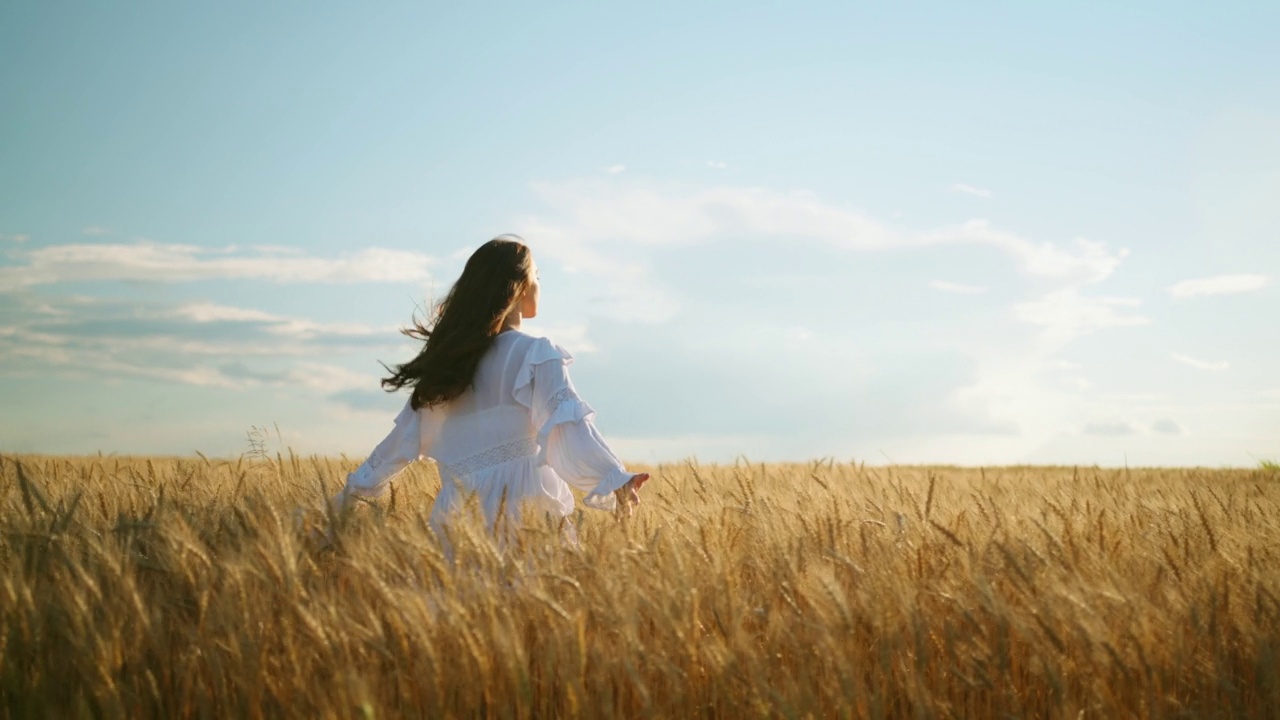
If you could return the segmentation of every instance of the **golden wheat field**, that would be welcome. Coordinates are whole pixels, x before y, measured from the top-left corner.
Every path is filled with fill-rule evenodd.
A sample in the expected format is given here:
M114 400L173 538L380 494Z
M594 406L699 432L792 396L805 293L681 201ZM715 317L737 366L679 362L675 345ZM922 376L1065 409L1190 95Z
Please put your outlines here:
M425 520L439 480L427 462L411 468L385 497L337 517L314 515L300 523L295 511L334 491L356 462L288 456L253 460L9 457L0 458L0 688L4 717L204 718L209 717L725 717L982 718L1275 717L1280 707L1280 479L1265 471L876 467L832 463L657 466L638 515L623 521L592 510L580 514L577 549L546 523L529 523L517 546L499 551L480 528L456 528L450 565ZM307 522L332 536L332 545L317 544Z

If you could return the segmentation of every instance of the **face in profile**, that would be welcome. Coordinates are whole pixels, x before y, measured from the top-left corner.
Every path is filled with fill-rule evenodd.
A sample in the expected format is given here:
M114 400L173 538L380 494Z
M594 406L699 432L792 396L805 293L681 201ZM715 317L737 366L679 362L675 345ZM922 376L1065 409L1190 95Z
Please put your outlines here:
M519 307L521 316L526 319L537 317L540 294L540 284L537 266L531 255L530 260L529 283L521 299Z

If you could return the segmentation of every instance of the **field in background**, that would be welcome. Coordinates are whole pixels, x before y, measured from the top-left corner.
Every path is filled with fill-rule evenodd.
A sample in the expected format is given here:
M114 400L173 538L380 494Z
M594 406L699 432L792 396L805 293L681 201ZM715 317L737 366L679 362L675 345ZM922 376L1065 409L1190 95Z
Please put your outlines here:
M518 547L501 554L480 533L461 529L454 537L457 567L451 570L424 519L439 481L429 463L412 468L382 500L336 518L312 518L335 537L332 548L317 548L296 525L294 509L336 489L354 462L295 458L244 460L10 457L0 459L0 708L4 717L756 717L1274 717L1280 707L1280 476L1268 471L1173 470L874 468L845 464L657 466L638 515L625 523L589 509L580 518L580 549L566 549L556 529L533 522Z

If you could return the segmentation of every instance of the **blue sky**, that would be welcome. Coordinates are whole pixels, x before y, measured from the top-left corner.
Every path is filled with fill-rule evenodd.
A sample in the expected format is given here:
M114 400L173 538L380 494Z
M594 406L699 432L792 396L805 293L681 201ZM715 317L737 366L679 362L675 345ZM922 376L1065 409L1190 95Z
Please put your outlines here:
M239 454L250 426L278 425L281 444L306 452L362 456L386 431L402 399L379 391L379 363L407 360L415 348L395 333L417 308L445 291L471 249L503 231L523 234L542 266L544 310L532 327L575 352L574 378L619 454L636 461L835 458L896 462L1250 465L1280 455L1280 288L1280 47L1275 3L906 3L492 4L125 4L6 2L0 19L0 451Z

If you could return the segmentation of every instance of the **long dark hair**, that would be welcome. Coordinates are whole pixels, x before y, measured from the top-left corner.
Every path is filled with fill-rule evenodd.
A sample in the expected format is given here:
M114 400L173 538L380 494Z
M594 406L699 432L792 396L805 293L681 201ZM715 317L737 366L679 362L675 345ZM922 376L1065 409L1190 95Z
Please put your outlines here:
M502 235L482 245L469 258L461 275L434 311L434 321L427 325L414 318L412 326L401 331L404 335L425 341L424 346L415 358L391 370L392 374L381 381L388 393L409 386L413 388L411 404L415 410L451 401L471 388L480 360L501 331L505 319L520 301L531 281L531 253L517 235Z

